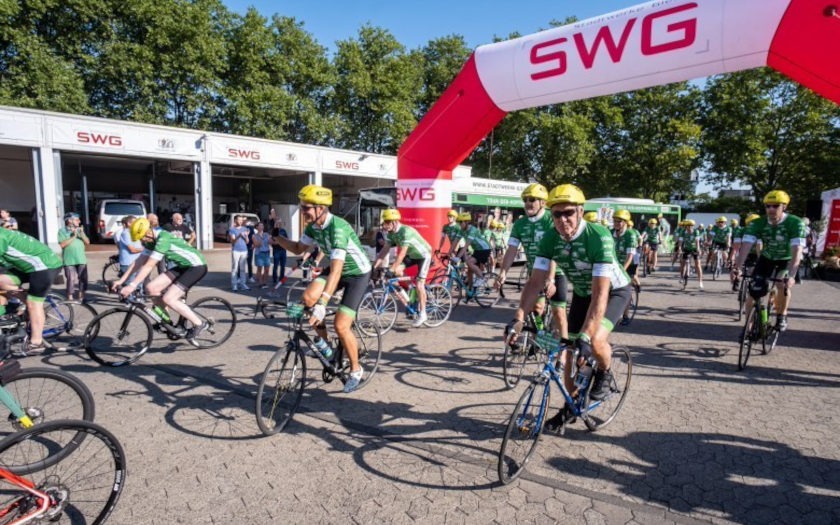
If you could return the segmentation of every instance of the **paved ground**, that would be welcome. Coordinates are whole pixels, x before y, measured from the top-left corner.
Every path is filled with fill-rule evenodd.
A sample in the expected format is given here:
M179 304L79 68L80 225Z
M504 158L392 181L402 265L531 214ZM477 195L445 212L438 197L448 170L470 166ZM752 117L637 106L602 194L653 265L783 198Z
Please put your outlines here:
M746 372L736 372L738 323L734 322L734 298L725 283L707 282L705 291L680 292L670 271L645 280L639 315L629 329L615 333L613 341L630 347L634 362L632 387L623 411L610 427L591 434L579 422L562 437L546 436L522 479L503 487L496 478L496 459L505 423L521 389L502 389L500 327L511 318L510 303L488 312L472 305L460 307L448 323L437 329L408 330L405 325L386 337L380 373L365 391L342 395L339 385L313 381L307 388L302 409L282 435L261 438L254 416L254 397L261 372L275 348L286 340L286 332L274 322L252 318L256 294L227 292L228 253L210 253L211 273L193 296L220 294L235 303L240 316L235 337L221 348L201 352L160 339L160 348L127 369L104 369L80 353L26 358L24 365L42 362L76 373L96 394L97 420L117 434L128 454L129 477L112 523L308 523L312 522L481 523L831 523L840 523L840 423L836 408L840 403L840 318L837 286L811 282L796 288L790 326L772 355L752 357ZM91 266L100 269L105 254L95 254ZM97 309L107 307L107 299L97 295Z

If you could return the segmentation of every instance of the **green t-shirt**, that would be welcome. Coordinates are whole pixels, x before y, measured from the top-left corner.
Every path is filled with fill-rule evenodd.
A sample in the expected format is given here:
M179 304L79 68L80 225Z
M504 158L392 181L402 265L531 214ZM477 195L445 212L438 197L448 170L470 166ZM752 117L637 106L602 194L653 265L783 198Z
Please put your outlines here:
M646 241L651 244L659 244L659 231L658 227L654 226L647 226L644 231L644 235L646 236Z
M791 260L791 246L805 246L805 240L807 233L807 229L803 221L798 217L784 213L781 222L772 226L766 216L753 220L744 232L742 243L755 243L758 239L763 243L762 256L771 260Z
M461 230L457 223L453 224L448 224L443 227L442 232L449 240L450 244L454 245L460 237L461 233Z
M620 288L630 284L630 278L616 258L612 235L606 227L581 220L580 228L571 240L567 241L553 228L546 232L540 243L533 268L544 270L549 270L550 261L554 260L567 276L574 288L574 294L582 297L591 296L593 276L609 278L612 288Z
M740 242L743 236L745 229L743 226L737 226L732 228L732 236L733 242Z
M623 266L628 254L634 254L639 243L637 235L634 235L634 228L627 228L624 233L619 236L617 229L614 233L615 250L617 262Z
M729 226L725 226L721 228L716 225L711 230L713 241L719 243L727 243L729 239L732 232L731 228Z
M195 248L191 246L182 238L176 237L169 232L164 230L160 230L155 241L150 243L143 243L145 250L142 254L154 260L160 261L165 257L168 262L172 263L179 268L187 268L206 265L203 255Z
M460 238L464 239L474 251L489 250L490 246L489 242L484 237L480 230L474 226L470 225L467 229L460 232Z
M67 266L86 264L85 243L78 235L75 239L62 249L63 264ZM58 230L58 241L60 243L72 238L72 232L65 227Z
M533 218L525 216L520 218L514 222L507 245L518 248L520 245L525 253L528 269L532 269L539 245L546 232L554 228L553 221L549 212L544 209L541 214Z
M406 225L400 224L399 228L395 231L387 234L388 242L393 246L401 247L408 246L407 257L411 259L427 259L431 258L431 247L415 229Z
M679 240L681 242L683 251L687 253L692 253L698 250L696 241L698 239L703 240L704 234L700 231L694 228L690 233L687 229L682 231Z
M0 228L0 265L15 269L24 273L29 273L62 267L62 261L50 248L33 237L17 231Z
M331 260L339 259L344 261L342 276L358 276L371 272L371 264L359 239L352 227L347 221L330 213L322 227L318 227L314 222L307 225L301 238L300 242L309 246L317 244L323 253L329 253Z

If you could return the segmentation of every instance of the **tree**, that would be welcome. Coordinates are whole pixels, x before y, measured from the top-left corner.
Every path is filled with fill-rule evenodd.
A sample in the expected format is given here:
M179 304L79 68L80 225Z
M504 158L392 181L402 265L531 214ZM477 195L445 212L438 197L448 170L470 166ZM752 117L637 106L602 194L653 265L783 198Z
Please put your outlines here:
M793 196L792 209L801 213L808 198L817 198L821 191L840 185L840 131L840 111L837 106L767 68L711 77L704 94L703 143L707 165L713 182L721 188L738 181L752 188L758 205L763 196L772 189L784 189Z
M472 52L465 42L463 36L457 35L450 35L429 41L420 51L423 58L423 88L418 102L417 113L418 119L422 118L450 84L460 71Z

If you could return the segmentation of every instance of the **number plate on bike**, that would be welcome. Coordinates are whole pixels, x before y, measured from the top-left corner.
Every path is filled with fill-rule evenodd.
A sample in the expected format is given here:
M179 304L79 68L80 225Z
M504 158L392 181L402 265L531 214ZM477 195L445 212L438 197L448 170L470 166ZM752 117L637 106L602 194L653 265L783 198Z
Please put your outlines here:
M540 347L547 351L555 350L559 348L560 344L560 340L554 337L551 332L539 331L536 336L535 340Z

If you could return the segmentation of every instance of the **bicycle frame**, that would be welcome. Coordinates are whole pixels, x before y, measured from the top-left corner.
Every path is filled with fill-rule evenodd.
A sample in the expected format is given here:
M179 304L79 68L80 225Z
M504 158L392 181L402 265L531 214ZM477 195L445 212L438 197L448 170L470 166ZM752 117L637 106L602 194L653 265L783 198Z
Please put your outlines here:
M27 479L16 475L4 469L0 469L0 480L28 492L37 501L37 506L32 508L28 509L27 514L10 522L9 525L15 525L27 523L43 516L49 509L51 505L51 497L46 493L36 489L35 484ZM12 512L20 506L24 497L21 496L14 499L4 508L0 509L0 519L5 518Z
M592 400L588 406L584 407L583 405L592 382L591 378L587 385L579 392L576 400L563 384L563 372L565 368L561 361L559 370L554 364L559 355L561 360L565 352L572 352L572 376L576 375L577 363L579 356L579 352L577 349L573 350L555 348L548 353L548 357L542 371L535 376L534 381L542 383L550 381L556 384L564 398L567 407L570 407L572 412L575 417L581 417L593 409L601 405L603 401L596 401ZM544 416L544 412L547 407L544 398L541 402L539 421L541 426ZM548 395L548 389L544 389L544 396Z
M301 340L312 352L313 356L317 358L321 364L324 372L340 378L342 383L346 381L346 377L336 365L341 365L344 355L344 346L340 344L333 348L333 354L329 360L322 355L316 348L313 340L306 332L303 325L309 316L303 315L295 320L294 327L287 343L293 345L297 352L303 355ZM327 317L334 315L336 310L328 310Z

